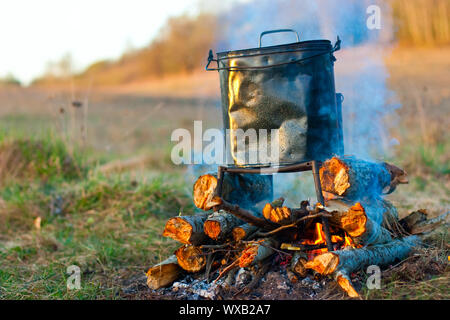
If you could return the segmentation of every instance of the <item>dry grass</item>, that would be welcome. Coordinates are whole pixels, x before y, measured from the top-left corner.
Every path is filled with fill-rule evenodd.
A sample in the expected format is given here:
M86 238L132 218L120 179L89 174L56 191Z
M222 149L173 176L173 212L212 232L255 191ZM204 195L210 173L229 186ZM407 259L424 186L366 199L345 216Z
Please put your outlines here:
M397 39L404 44L422 46L448 45L450 42L450 4L448 0L391 0L393 11L394 19L397 29Z

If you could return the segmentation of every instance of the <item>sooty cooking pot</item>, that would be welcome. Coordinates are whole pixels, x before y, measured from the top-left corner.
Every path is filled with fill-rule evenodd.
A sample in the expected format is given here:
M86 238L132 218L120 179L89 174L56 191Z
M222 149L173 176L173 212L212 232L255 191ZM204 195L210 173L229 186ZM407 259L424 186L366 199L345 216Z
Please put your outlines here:
M224 126L230 133L228 144L234 163L239 166L257 166L269 164L262 162L252 163L237 157L236 129L255 129L258 134L260 129L268 129L268 142L270 151L270 129L278 129L279 137L279 161L281 165L313 160L322 160L343 152L342 122L340 106L341 96L335 92L333 64L335 60L333 53L341 48L339 37L333 48L329 40L299 41L298 33L290 28L261 32L258 48L221 52L214 58L210 49L206 70L217 70L220 76L221 96ZM274 46L262 47L261 40L264 35L279 32L294 32L298 42ZM250 152L259 149L251 140L245 152ZM218 64L216 68L209 67L213 60Z

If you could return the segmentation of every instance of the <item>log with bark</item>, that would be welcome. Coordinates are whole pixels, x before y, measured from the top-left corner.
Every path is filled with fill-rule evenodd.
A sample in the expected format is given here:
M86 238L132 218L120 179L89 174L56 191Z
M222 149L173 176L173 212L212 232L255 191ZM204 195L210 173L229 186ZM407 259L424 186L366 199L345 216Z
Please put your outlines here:
M268 175L224 173L221 196L222 199L238 205L242 208L249 209L253 208L256 204L262 201L271 201L273 191L272 182L272 177ZM218 182L217 174L206 174L199 177L195 183L193 189L193 196L194 204L199 208L206 211L211 209L217 205L218 191Z
M155 290L172 284L176 280L177 280L182 273L182 269L181 269L178 264L177 258L174 254L167 259L149 269L146 274L147 276L147 284L149 288Z
M324 162L319 170L321 185L323 191L354 200L360 199L365 196L377 196L386 193L392 192L398 184L404 183L408 183L407 175L405 171L391 164L370 162L350 156L345 156L341 157L334 157Z
M242 252L238 259L239 267L243 268L244 267L248 267L262 261L270 256L276 252L274 248L277 247L277 242L272 238L267 238L269 239L260 240L249 244Z
M219 210L218 212L215 212L206 219L203 226L205 234L212 239L222 241L232 237L233 236L232 232L235 227L239 226L244 224L244 221L229 213L223 210Z
M305 264L306 268L314 270L323 275L333 275L337 282L350 296L354 297L358 296L357 291L353 288L349 277L351 273L357 271L370 265L385 266L393 263L398 260L402 260L406 258L413 248L417 247L421 244L421 240L416 236L410 236L404 238L393 240L388 243L375 245L368 247L353 249L347 249L329 252L316 256L313 260L309 261Z
M234 240L237 241L248 239L249 236L253 234L259 230L259 228L249 223L245 223L245 224L233 228L232 235Z
M191 272L198 272L204 269L206 265L206 256L202 249L202 248L195 246L190 245L186 246L182 246L174 252L179 266L186 271Z
M386 243L392 240L391 234L387 229L382 226L382 217L377 221L371 218L374 217L378 217L380 208L365 206L358 202L352 205L340 200L330 200L327 205L326 210L331 213L331 217L329 217L330 226L344 230L352 239L355 245L367 246L368 245Z
M416 211L412 212L408 215L400 220L399 222L405 231L410 233L412 228L417 224L426 221L427 219L428 212L425 210L421 209Z
M204 224L208 217L207 213L190 216L179 216L171 218L167 221L163 234L163 236L171 238L180 242L184 244L188 244L197 245L204 244L208 242L208 236L204 232Z
M439 227L440 225L444 225L450 223L448 222L450 215L450 211L447 212L437 217L430 219L427 218L428 213L424 210L419 210L412 213L400 221L402 225L405 229L407 233L415 235L416 234L425 234L433 231Z
M377 197L366 197L358 201L366 208L367 213L369 217L377 223L381 224L381 226L388 230L392 235L397 236L403 236L407 235L399 222L399 217L398 212L395 206L389 201L379 196Z

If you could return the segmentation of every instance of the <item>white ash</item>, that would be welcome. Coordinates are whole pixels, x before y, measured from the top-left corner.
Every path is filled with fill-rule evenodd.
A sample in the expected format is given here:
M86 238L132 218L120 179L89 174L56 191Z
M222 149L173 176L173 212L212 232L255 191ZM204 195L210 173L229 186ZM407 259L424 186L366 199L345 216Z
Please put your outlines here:
M317 290L321 288L321 284L319 282L308 277L305 277L307 278L302 279L301 284L306 287L312 288L313 290Z
M189 283L185 280L177 282L173 283L172 287L172 291L177 292L187 293L192 295L187 295L187 298L191 299L196 300L200 297L207 299L215 299L217 296L223 283L223 279L216 282L212 282L208 283L204 280L195 280Z
M236 275L235 282L236 286L239 287L247 284L251 281L252 277L252 273L244 268L240 268Z

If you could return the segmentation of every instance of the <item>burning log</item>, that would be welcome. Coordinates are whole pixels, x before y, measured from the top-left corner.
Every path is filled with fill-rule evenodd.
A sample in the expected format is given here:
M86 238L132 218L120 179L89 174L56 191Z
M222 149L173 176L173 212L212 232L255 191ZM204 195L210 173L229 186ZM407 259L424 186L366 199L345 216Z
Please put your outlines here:
M234 228L245 223L235 216L224 211L220 209L220 211L214 213L206 219L203 226L204 232L207 236L214 240L224 240L228 238L232 237L232 232Z
M276 241L270 237L269 239L257 241L248 245L246 249L243 250L241 255L238 260L239 262L239 267L243 268L252 265L265 259L275 253L274 247L278 246L277 245Z
M147 277L147 284L150 289L156 290L163 287L167 286L171 284L176 280L177 280L182 273L182 269L181 269L178 264L177 258L174 254L167 259L160 263L150 268L146 273Z
M236 241L244 240L248 238L251 235L258 231L259 228L251 224L247 223L242 225L241 225L234 228L232 232L233 239Z
M421 241L417 236L411 236L400 239L397 239L385 244L380 244L364 248L343 250L329 252L316 256L312 261L308 261L305 265L306 268L314 270L323 275L333 275L340 286L352 297L357 297L358 293L354 289L351 284L349 277L351 273L370 265L376 265L381 266L391 264L397 260L402 260L407 257L413 248L420 245Z
M272 194L272 177L267 175L245 174L232 174L228 173L224 175L222 185L222 199L238 205L243 208L249 209L259 202L264 201L270 201ZM220 203L217 192L219 182L216 174L206 174L199 177L195 183L193 189L193 196L194 204L199 208L206 211L211 209Z
M406 172L399 168L393 165L385 163L377 163L365 161L354 157L346 156L341 158L335 157L324 162L319 171L322 190L336 195L345 197L349 199L360 199L365 196L377 196L381 194L385 191L388 193L392 192L399 183L408 183Z
M206 264L206 257L203 253L203 250L199 247L190 245L188 246L183 246L175 251L175 255L179 266L186 271L191 272L196 272L200 271L205 268Z
M199 245L207 242L208 238L203 229L203 225L208 217L208 214L200 214L202 215L186 216L181 216L170 218L167 222L163 234L163 236L171 238L185 244Z
M350 205L342 201L334 200L330 200L326 209L332 213L329 222L331 226L344 230L352 239L355 245L365 245L386 243L392 240L390 232L381 225L381 222L378 222L372 219L370 210L380 210L377 208L372 208L369 206L364 207L361 203L357 202L355 205Z

